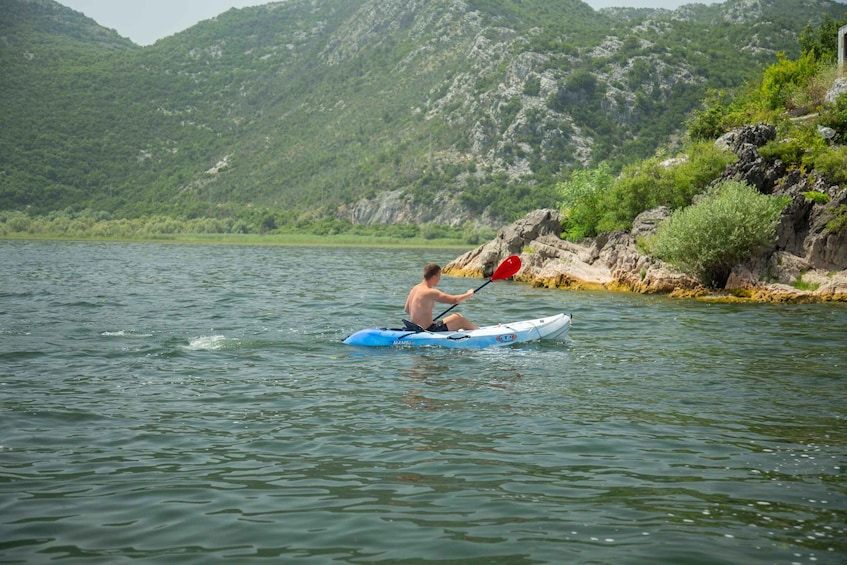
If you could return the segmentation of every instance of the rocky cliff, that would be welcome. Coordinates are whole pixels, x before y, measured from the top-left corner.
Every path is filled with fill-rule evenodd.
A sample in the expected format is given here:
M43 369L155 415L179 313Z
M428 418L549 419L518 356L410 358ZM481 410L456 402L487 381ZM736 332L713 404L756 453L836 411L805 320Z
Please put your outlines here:
M726 298L781 302L847 302L847 232L830 232L826 227L841 206L847 205L847 188L829 184L817 175L804 175L798 170L788 171L779 160L768 163L757 149L774 138L777 132L773 126L760 124L733 131L715 142L735 152L739 158L715 182L738 177L764 193L789 196L790 201L782 213L773 245L764 252L735 267L724 290L716 294ZM445 267L445 273L461 276L489 277L501 260L512 254L519 254L524 265L513 279L542 287L568 289L600 289L646 293L664 293L682 297L715 297L695 279L676 271L670 265L642 253L636 246L637 238L651 233L670 212L666 207L643 212L636 218L630 231L609 232L581 243L568 242L559 237L563 217L558 211L548 209L535 211L499 232L495 239L457 258ZM825 204L807 198L808 191L828 195Z

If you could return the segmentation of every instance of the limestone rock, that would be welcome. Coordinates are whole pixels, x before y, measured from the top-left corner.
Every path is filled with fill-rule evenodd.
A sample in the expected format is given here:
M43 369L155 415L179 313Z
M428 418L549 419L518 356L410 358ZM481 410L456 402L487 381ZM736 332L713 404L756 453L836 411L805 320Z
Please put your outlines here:
M768 267L768 271L774 273L777 283L789 285L794 283L801 279L804 273L810 270L812 266L809 261L803 258L784 251L777 251L770 258Z
M843 77L837 77L835 80L831 88L827 92L825 96L825 102L827 103L834 104L841 95L847 92L847 78Z
M656 209L644 213L634 224L634 230L610 232L578 244L559 238L562 216L554 210L537 210L499 232L495 239L455 259L444 268L445 273L456 276L489 278L502 261L512 254L520 254L522 267L513 279L539 287L574 290L598 289L663 294L681 298L714 298L692 277L678 272L663 262L642 253L637 246L637 235L649 233L669 211ZM817 267L822 264L833 266L847 260L844 234L823 233L813 237L801 234L789 237L786 232L779 241L792 241L799 254L776 247L735 267L730 276L720 300L752 300L768 302L804 302L847 301L847 270L835 271ZM829 217L825 211L809 212L800 203L788 216L798 216L797 223L802 229L804 217L819 217L819 224ZM785 220L786 230L795 225L793 220Z
M643 212L636 217L633 221L633 226L630 233L636 238L654 234L660 222L670 216L671 210L666 206L662 206Z
M831 275L828 274L824 275L825 280L821 281L820 285L815 292L824 301L830 301L847 302L847 271L842 271Z
M646 293L669 293L681 287L696 288L700 285L689 276L675 272L667 265L637 251L635 237L630 233L620 231L602 235L584 244L565 241L559 238L562 217L558 212L551 210L538 210L499 232L495 239L455 259L444 268L445 273L458 276L488 277L505 258L513 254L520 254L523 266L513 279L537 286L550 288L623 290ZM651 223L649 219L661 216L664 211L645 216L644 225Z
M423 224L429 222L454 226L460 226L465 222L471 220L470 214L459 202L451 192L443 191L436 195L433 201L428 203L414 201L411 197L400 190L383 192L373 199L362 199L339 210L339 215L349 218L354 224Z
M847 233L844 229L838 233L830 232L827 226L847 204L847 189L842 189L837 192L828 203L815 205L810 212L809 219L808 234L804 241L804 248L806 252L806 257L815 268L830 270L842 270L847 269ZM827 192L834 192L839 187L830 187Z
M755 187L764 194L772 193L777 182L787 171L781 161L768 165L758 152L758 148L775 139L776 135L776 127L766 124L758 124L754 126L746 126L735 130L724 135L714 143L718 146L731 150L739 156L738 161L728 166L724 172L713 184L723 181L737 179L745 182Z
M731 150L738 154L745 146L750 145L754 147L760 147L776 138L776 127L768 124L760 123L752 126L745 126L734 130L723 135L715 141L715 145L722 148Z
M563 218L560 212L550 209L542 209L531 212L524 218L500 230L494 240L479 247L461 256L444 267L444 272L458 276L490 277L500 262L510 255L518 254L532 242L540 237L553 234L558 238L561 228Z

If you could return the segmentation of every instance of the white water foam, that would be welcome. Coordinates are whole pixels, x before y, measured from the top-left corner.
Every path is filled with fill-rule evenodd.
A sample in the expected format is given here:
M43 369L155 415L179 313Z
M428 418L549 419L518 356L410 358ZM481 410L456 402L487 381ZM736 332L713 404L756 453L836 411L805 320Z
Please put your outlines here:
M227 348L234 344L238 343L238 339L229 339L222 335L216 335L212 336L203 336L192 338L190 342L184 349L192 351L210 350L215 351Z
M147 333L143 334L139 334L132 331L122 330L117 331L107 331L101 332L100 336L107 337L139 337L144 338L153 336L153 334L149 334Z

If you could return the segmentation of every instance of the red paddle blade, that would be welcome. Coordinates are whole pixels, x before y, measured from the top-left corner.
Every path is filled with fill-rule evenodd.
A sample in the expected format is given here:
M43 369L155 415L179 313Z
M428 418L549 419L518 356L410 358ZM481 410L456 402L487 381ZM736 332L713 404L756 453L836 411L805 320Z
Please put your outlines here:
M520 270L521 266L520 258L516 255L512 255L503 261L496 269L490 280L493 281L509 278L515 274Z

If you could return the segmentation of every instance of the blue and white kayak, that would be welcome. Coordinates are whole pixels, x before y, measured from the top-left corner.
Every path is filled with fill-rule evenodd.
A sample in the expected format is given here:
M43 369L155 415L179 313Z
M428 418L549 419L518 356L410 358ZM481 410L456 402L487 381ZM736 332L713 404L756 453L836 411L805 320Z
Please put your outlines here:
M565 336L571 325L571 316L560 313L548 317L482 327L475 330L465 330L443 332L415 331L405 329L371 328L360 330L343 340L344 344L362 346L436 346L458 348L477 348L496 347L531 341L560 339Z

